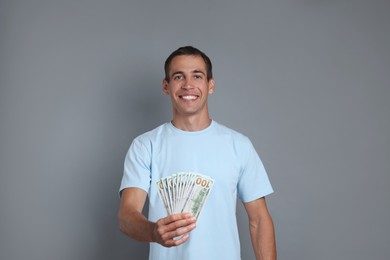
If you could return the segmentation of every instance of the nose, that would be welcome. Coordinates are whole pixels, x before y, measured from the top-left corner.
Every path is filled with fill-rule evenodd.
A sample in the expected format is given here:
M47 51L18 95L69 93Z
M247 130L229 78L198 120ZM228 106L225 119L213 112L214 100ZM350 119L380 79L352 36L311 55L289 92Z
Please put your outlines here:
M193 88L192 81L190 79L186 79L183 83L182 88L188 90Z

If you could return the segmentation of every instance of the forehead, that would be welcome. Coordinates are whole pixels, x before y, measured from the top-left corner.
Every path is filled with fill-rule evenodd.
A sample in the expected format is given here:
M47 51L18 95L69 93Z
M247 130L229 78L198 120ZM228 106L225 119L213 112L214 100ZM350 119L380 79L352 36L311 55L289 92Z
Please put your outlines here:
M189 55L181 55L173 58L170 65L169 72L170 74L178 71L189 72L197 70L198 71L202 71L206 74L206 65L202 57L201 56Z

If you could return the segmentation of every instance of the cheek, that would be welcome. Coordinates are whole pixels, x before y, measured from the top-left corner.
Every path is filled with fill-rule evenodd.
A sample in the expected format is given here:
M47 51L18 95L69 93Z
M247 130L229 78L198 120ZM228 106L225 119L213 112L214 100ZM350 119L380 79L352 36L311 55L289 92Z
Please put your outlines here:
M181 89L181 86L178 84L173 84L175 85L170 85L170 89L169 89L171 94L176 93Z

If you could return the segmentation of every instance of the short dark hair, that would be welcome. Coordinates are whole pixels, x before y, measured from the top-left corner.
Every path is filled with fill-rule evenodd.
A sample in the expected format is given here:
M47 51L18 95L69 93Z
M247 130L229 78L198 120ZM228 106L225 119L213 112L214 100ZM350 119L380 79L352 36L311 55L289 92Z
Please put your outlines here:
M212 72L212 65L211 61L207 55L198 49L194 47L190 46L185 46L179 48L170 54L166 60L164 65L165 75L165 80L169 82L169 73L170 65L173 59L177 56L185 55L192 56L198 56L202 57L204 61L206 66L207 78L209 80L213 77Z

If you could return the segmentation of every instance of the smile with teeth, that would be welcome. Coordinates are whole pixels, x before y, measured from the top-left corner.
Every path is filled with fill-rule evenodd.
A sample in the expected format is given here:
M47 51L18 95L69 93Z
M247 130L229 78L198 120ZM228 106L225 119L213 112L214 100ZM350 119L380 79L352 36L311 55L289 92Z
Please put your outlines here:
M197 99L197 96L193 95L183 95L179 97L186 100L193 100Z

